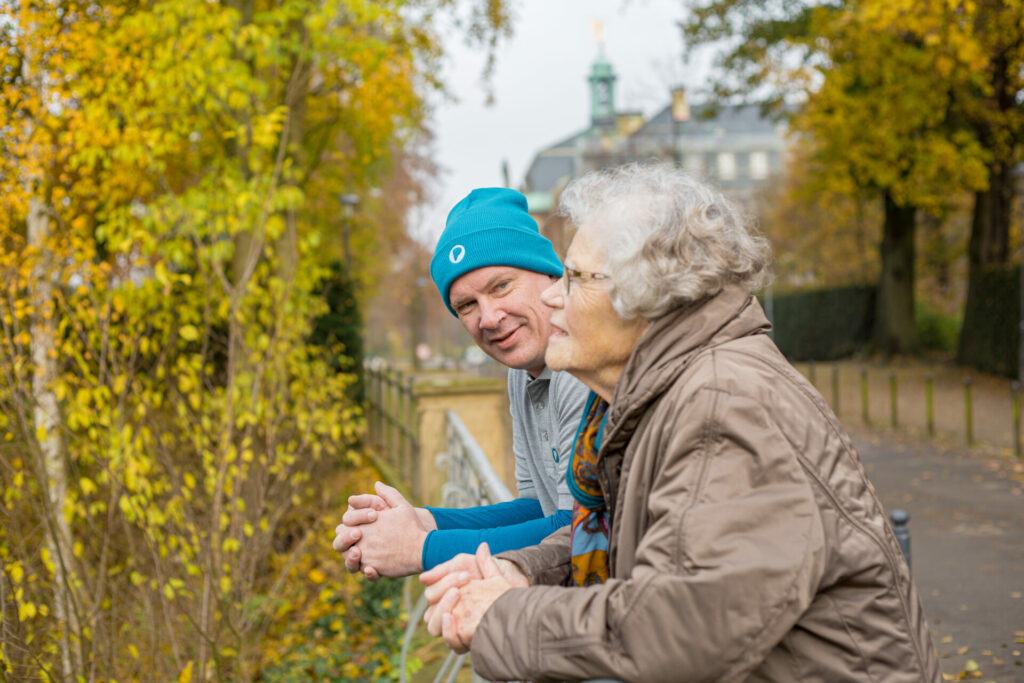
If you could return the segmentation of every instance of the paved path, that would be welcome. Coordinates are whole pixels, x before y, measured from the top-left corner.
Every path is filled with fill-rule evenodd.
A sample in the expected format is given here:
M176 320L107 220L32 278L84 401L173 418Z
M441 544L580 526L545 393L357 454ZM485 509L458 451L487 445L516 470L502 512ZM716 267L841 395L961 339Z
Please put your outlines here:
M943 449L896 436L854 430L852 434L864 466L888 512L900 506L911 514L912 567L936 644L944 677L949 680L977 667L977 674L965 678L1002 683L1024 683L1024 466L1004 457Z

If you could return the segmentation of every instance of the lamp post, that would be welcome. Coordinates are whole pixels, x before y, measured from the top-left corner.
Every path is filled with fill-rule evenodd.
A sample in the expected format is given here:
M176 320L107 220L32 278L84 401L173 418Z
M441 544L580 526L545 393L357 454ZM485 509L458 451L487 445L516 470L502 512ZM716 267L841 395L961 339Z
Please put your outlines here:
M681 86L677 86L671 89L671 112L673 124L672 133L673 157L674 163L678 168L681 164L681 151L679 147L679 136L681 123L690 120L690 110L686 95L685 87Z
M343 207L344 217L342 223L343 253L344 261L347 273L351 275L351 255L350 242L352 221L354 210L360 205L360 198L354 194L340 194L338 198Z

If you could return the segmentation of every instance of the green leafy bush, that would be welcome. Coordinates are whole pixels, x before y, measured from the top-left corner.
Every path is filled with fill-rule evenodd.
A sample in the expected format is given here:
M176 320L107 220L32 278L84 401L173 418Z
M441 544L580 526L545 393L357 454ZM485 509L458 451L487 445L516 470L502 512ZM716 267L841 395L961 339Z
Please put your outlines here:
M995 267L972 274L971 287L980 290L979 305L966 311L957 356L958 363L973 366L985 371L1015 378L1018 372L1020 336L1019 325L1021 314L1020 266L1007 268Z
M918 301L915 308L915 321L919 343L922 351L955 352L960 331L961 323L960 317L943 313L933 308L925 302Z
M874 320L875 287L860 285L854 286L801 292L773 297L770 315L773 325L775 343L790 360L830 360L848 356L859 350L869 341Z

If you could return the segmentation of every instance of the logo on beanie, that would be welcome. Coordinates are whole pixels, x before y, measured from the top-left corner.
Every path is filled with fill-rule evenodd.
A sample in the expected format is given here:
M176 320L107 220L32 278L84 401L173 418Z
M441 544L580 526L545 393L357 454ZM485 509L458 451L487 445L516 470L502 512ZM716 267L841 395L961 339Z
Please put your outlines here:
M464 246L460 245L455 245L451 250L449 254L449 259L452 264L456 264L460 263L463 259L466 251Z

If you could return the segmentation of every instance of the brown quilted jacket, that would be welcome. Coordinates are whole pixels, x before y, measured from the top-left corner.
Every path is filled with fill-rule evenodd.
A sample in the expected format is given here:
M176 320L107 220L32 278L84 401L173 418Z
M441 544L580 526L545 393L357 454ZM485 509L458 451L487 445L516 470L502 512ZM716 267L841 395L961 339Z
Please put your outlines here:
M629 681L938 682L938 664L916 588L882 508L849 439L818 392L784 358L766 333L770 327L756 299L736 288L728 288L694 310L671 313L654 322L634 352L615 390L600 452L602 485L612 516L609 582L585 588L565 587L569 574L568 526L538 546L506 554L531 577L533 587L506 592L486 613L471 644L474 670L485 678L547 680L610 678Z

